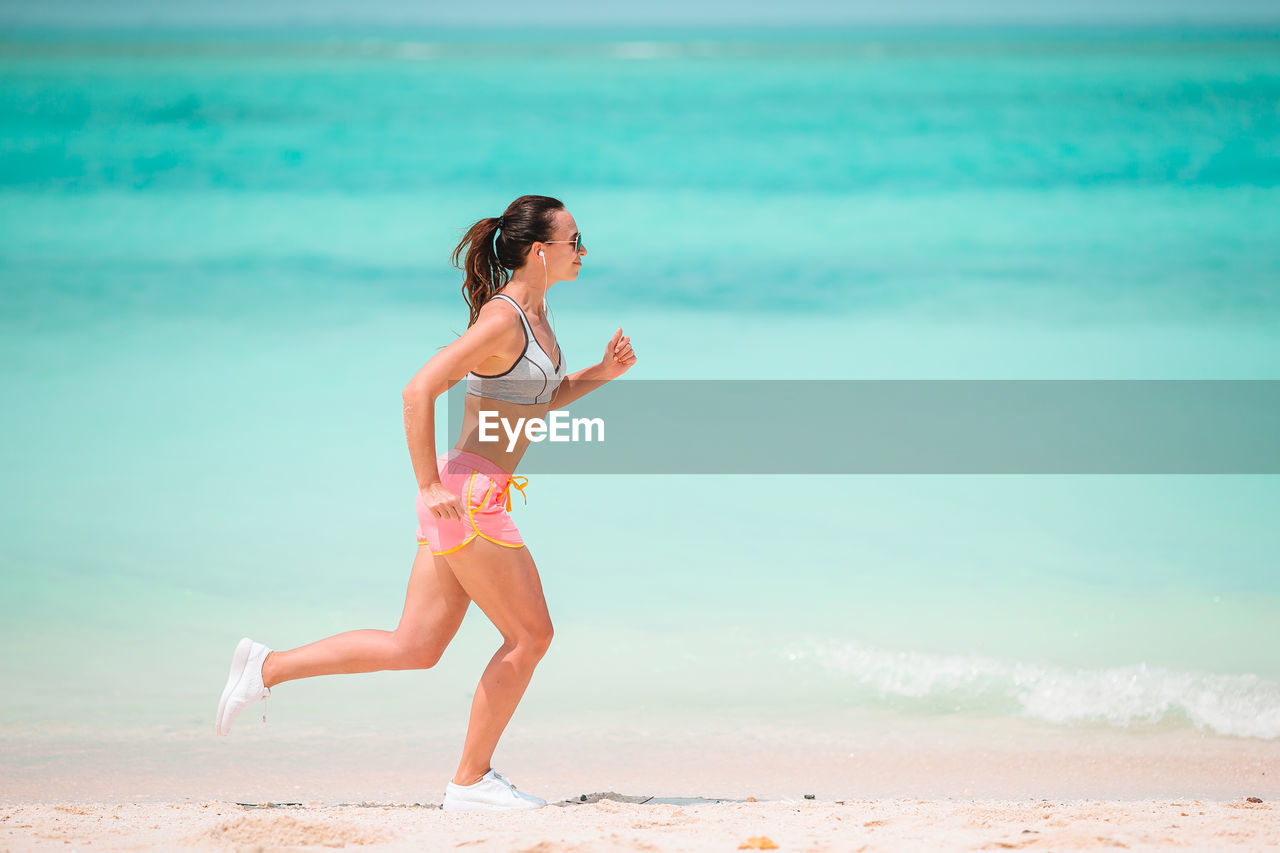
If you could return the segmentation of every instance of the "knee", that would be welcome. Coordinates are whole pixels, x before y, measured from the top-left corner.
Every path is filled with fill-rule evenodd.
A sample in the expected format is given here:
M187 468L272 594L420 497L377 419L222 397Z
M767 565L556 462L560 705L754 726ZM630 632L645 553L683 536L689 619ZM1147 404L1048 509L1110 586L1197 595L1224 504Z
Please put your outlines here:
M398 649L396 659L398 669L426 669L434 667L441 659L444 649L436 644L412 643L404 643Z
M442 650L436 649L431 649L415 652L406 657L407 668L412 669L428 669L433 667L438 663L442 656Z
M546 653L550 645L553 635L553 629L551 624L548 622L532 630L518 638L515 645L519 653L536 661L541 659Z

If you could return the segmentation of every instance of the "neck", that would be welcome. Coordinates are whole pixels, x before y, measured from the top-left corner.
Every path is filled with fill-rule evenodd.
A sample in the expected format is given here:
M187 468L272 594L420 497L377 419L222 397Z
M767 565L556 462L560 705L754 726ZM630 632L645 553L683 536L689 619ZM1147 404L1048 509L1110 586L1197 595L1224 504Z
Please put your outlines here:
M517 300L528 313L541 315L541 310L550 285L544 285L542 271L539 267L535 274L527 269L517 271L503 288L505 294Z

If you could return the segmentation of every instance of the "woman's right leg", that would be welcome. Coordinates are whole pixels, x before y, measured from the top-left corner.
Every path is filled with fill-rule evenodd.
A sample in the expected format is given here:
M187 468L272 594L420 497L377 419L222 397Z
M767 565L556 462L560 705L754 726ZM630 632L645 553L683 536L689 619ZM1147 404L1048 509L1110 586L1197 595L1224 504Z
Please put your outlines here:
M263 685L269 688L284 681L321 675L427 668L435 664L460 627L471 600L442 556L433 555L428 546L419 546L412 569L401 619L395 630L363 629L348 631L288 651L274 651L267 655L262 667Z
M470 596L500 632L504 641L487 666L474 695L468 729L459 766L452 781L459 785L470 785L478 781L488 770L499 739L529 683L535 667L545 654L552 639L553 630L536 565L527 547L509 548L478 537L465 547L448 555L449 565Z

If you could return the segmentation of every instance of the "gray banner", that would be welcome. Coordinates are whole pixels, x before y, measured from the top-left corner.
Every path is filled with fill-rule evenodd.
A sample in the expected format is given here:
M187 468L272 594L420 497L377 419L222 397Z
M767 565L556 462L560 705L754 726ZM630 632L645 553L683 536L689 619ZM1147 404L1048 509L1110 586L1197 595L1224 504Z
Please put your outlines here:
M586 430L580 422L577 441L534 441L519 465L521 473L672 474L693 473L748 474L1280 474L1280 381L1118 380L959 380L622 380L606 383L560 410L562 435L571 436L573 419L600 419L603 429ZM447 394L450 437L461 429L465 383L459 382Z

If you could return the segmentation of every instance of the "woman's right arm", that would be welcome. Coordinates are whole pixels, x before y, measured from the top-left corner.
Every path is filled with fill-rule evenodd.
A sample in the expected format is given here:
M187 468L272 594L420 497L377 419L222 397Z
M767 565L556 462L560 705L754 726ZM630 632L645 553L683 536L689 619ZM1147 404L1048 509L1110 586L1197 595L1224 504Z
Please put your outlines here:
M437 518L463 519L464 513L459 498L441 484L436 464L434 411L436 399L490 356L509 353L514 357L523 344L523 329L513 312L482 310L477 321L456 340L439 351L409 380L402 393L406 439L419 490L427 506Z

